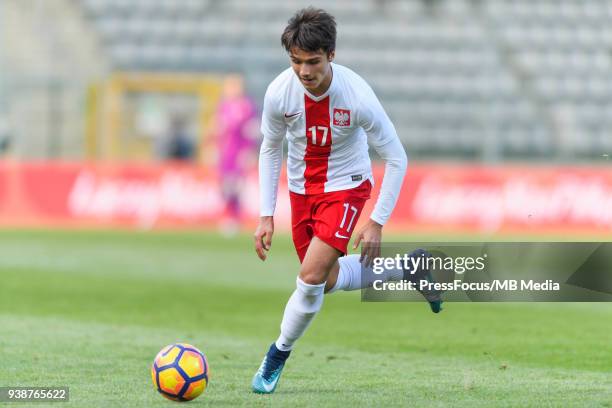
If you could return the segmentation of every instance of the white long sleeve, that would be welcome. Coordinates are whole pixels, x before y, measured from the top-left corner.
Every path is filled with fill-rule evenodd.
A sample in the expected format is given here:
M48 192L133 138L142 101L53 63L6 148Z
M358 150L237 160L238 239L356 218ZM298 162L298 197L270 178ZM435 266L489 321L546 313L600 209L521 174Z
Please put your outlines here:
M390 217L398 199L407 167L407 156L392 123L371 88L367 87L364 91L360 113L360 123L367 135L371 145L385 162L385 172L379 195L370 218L383 226Z
M264 137L260 150L259 159L259 175L260 197L260 216L273 216L277 200L278 187L283 158L283 144L282 140L271 139Z
M379 195L373 211L370 218L379 224L384 225L391 215L398 199L407 167L407 158L402 144L396 136L386 144L373 147L385 162L385 172Z
M263 135L263 140L260 149L259 160L260 216L273 216L276 205L279 181L283 158L283 141L286 131L286 126L280 109L278 100L272 86L270 86L265 94L261 126L261 131Z

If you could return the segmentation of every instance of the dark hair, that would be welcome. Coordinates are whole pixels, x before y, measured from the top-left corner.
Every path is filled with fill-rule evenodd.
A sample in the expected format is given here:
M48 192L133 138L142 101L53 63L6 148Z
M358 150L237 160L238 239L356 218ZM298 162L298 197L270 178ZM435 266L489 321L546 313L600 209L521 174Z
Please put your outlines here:
M310 52L316 52L322 49L327 54L335 50L336 42L336 22L334 17L321 9L317 9L311 6L297 11L288 22L288 24L281 37L281 42L288 53L294 47Z

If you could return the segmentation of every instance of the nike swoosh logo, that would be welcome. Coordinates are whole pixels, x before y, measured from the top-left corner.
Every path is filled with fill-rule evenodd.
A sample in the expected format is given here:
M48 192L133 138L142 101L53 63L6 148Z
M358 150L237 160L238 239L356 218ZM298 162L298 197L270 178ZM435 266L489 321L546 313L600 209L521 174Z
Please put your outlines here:
M349 239L349 236L345 236L338 233L340 232L336 231L335 236L335 237L343 239Z
M285 118L290 118L298 115L302 113L298 111L298 112L291 114L284 113L286 114L284 114Z
M270 383L269 383L265 380L263 380L262 383L262 385L266 392L270 392L274 387L274 382Z

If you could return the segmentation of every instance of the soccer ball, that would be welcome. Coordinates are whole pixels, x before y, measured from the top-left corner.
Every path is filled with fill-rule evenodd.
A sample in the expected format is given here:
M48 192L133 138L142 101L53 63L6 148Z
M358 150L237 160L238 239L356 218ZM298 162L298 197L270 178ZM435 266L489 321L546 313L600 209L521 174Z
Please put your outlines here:
M209 368L206 358L202 352L192 345L182 343L167 345L159 352L155 358L151 369L152 379L157 391L167 398L176 401L189 401L201 395L207 387L209 378Z

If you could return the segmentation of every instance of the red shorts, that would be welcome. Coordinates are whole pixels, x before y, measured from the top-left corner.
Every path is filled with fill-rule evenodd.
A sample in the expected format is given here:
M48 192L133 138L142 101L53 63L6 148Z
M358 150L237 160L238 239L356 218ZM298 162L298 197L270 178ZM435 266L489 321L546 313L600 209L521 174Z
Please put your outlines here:
M364 205L370 197L371 182L367 180L360 185L353 189L310 195L304 195L290 192L290 196L292 215L292 232L293 240L300 262L302 262L312 239L313 235L344 254L347 254L347 247Z

